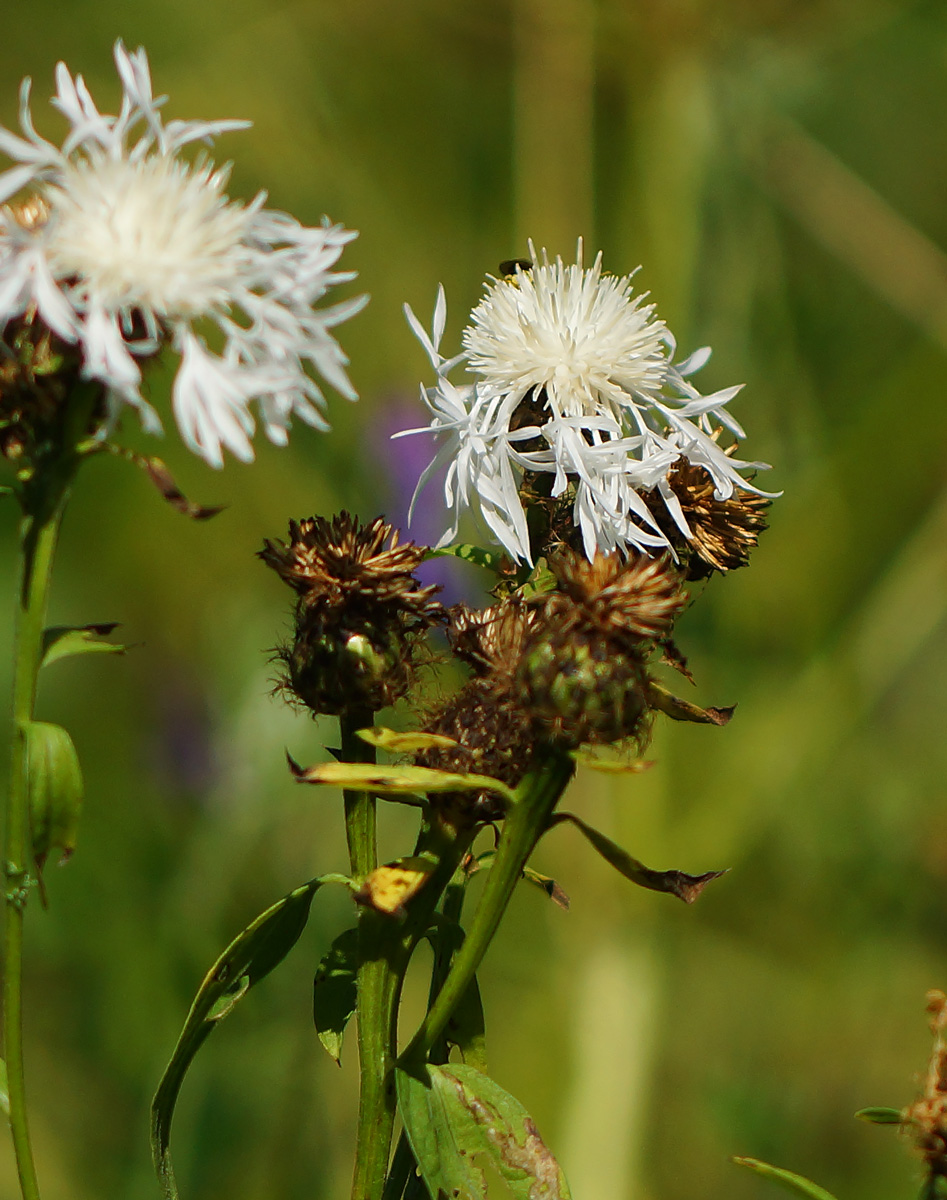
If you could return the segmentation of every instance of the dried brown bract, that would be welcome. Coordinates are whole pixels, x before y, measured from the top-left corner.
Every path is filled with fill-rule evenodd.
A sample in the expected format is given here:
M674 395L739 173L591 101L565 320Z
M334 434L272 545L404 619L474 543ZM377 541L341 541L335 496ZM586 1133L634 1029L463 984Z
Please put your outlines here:
M675 620L687 603L681 575L667 557L655 558L640 556L625 560L616 554L598 554L591 563L582 555L566 552L550 558L549 565L559 589L543 598L544 618L548 621L554 618L564 633L571 627L597 632L635 649L642 640L660 640L668 636Z
M482 610L475 610L461 603L449 610L448 638L454 654L481 676L492 674L496 676L510 675L515 671L521 656L525 639L536 620L535 610L528 607L520 597L515 596Z
M923 1095L904 1113L904 1124L913 1128L916 1145L925 1161L930 1179L947 1179L947 1048L944 1044L943 1032L947 1024L947 997L942 991L933 990L927 993L927 1010L931 1015L931 1030L934 1035L934 1044L930 1060Z
M739 488L726 500L717 499L712 478L706 470L681 458L669 474L668 482L679 503L692 536L687 540L674 523L662 499L656 497L651 509L663 531L687 563L687 576L692 579L704 578L716 570L723 573L746 565L760 535L767 527L764 514L770 502L768 498Z

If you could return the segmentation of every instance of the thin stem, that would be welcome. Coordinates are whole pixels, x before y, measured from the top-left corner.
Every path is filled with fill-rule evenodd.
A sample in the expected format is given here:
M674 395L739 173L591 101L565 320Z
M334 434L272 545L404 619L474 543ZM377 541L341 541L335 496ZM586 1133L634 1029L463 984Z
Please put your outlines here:
M3 993L4 1013L4 1057L6 1062L10 1108L9 1117L23 1200L39 1200L40 1194L31 1147L26 1104L22 1033L22 971L25 906L32 881L31 869L27 747L27 727L33 716L53 555L66 499L67 484L58 480L60 486L51 488L33 512L27 512L22 524L22 561L16 624L10 778L5 815L4 871L5 875L4 969Z
M496 855L469 931L433 1004L400 1061L410 1070L425 1060L472 981L485 953L497 930L524 866L554 807L570 779L574 769L573 761L551 751L550 757L540 769L529 776L520 787L520 795L505 819Z
M392 1052L389 1033L391 984L389 962L382 948L386 931L381 924L381 915L366 907L359 911L359 965L357 973L357 1034L360 1068L360 1085L356 1151L351 1200L380 1200L386 1177L395 1111L395 1097L391 1076ZM346 830L352 875L361 879L377 867L376 800L371 793L344 791ZM340 719L343 761L354 762L375 762L375 750L356 736L356 731L374 724L370 711L343 715Z

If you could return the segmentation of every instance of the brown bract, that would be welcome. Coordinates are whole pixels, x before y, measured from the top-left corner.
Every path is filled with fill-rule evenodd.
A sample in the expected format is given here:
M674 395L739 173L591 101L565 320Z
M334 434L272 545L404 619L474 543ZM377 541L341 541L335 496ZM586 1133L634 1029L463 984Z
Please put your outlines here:
M575 628L598 633L635 647L643 640L660 640L668 636L675 620L688 601L681 576L667 557L655 558L640 556L625 560L616 554L597 554L592 562L575 552L564 552L550 558L549 566L558 584L558 590L541 599L544 622L554 622L563 634Z
M668 483L679 501L691 534L690 539L685 539L670 517L662 499L656 497L651 509L663 530L677 549L693 551L688 567L688 576L693 579L706 577L714 570L725 572L747 565L751 551L757 545L759 536L767 527L764 514L770 500L753 492L738 489L726 500L715 499L713 480L705 469L681 458L669 474Z
M258 556L298 593L301 607L320 611L389 608L426 625L442 618L444 608L432 599L437 586L422 587L412 575L427 554L427 548L410 543L399 544L399 532L379 517L365 527L357 519L344 511L329 520L319 516L289 523L289 542L266 540Z
M515 671L522 653L525 638L536 621L536 612L517 596L481 610L475 610L461 603L449 610L448 638L453 652L480 676L491 674L508 677Z

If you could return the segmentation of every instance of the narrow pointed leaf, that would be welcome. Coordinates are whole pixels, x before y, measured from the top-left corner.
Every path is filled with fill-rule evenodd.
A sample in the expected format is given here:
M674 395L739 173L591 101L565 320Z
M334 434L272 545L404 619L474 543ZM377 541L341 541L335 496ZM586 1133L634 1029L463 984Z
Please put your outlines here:
M869 1107L858 1111L854 1114L855 1118L872 1124L885 1125L895 1125L899 1126L905 1123L906 1117L903 1110L884 1107Z
M521 877L523 881L539 888L563 910L568 911L570 904L570 899L568 895L555 879L541 874L528 866L524 866ZM471 874L476 870L484 869L488 870L492 867L496 854L496 850L490 850L477 855L476 866L471 869Z
M742 1166L765 1178L769 1179L796 1195L805 1197L809 1200L837 1200L832 1194L804 1177L753 1158L736 1156L731 1159L737 1165Z
M648 698L652 707L675 720L723 726L729 722L735 710L735 706L702 708L673 694L652 680L648 686Z
M654 764L652 760L611 758L602 758L583 752L577 752L572 755L579 766L606 774L638 774L649 770Z
M44 722L30 721L25 726L27 752L32 852L38 871L42 872L50 852L57 849L61 854L61 862L67 861L75 849L83 796L83 779L77 754L69 732L60 726Z
M341 1051L345 1028L357 1009L358 931L353 928L345 931L336 938L321 961L314 978L313 991L313 1019L320 1042L336 1063L341 1064Z
M554 815L550 820L549 827L568 822L577 827L603 858L626 878L640 886L651 890L673 894L688 904L694 902L707 884L725 874L726 870L711 871L698 875L690 875L679 870L655 871L634 858L610 839L572 813L562 812Z
M422 731L400 732L378 726L357 731L357 736L368 744L380 749L394 753L414 753L426 749L455 747L458 743L452 738Z
M326 762L302 769L290 757L289 762L294 776L300 782L333 786L358 791L369 791L382 794L403 795L427 792L488 791L496 792L512 802L516 799L515 791L501 781L485 775L453 773L417 766L378 765L367 763Z
M89 653L126 654L127 646L103 640L118 627L116 622L74 626L59 626L47 628L43 634L41 666L46 666L65 657Z
M152 1106L152 1149L155 1167L166 1200L177 1200L178 1194L174 1179L169 1147L170 1129L177 1097L187 1071L202 1043L247 991L281 963L299 939L308 920L313 895L326 883L350 883L344 876L328 875L311 881L290 893L260 915L230 943L208 972L199 988L170 1061L159 1084Z
M569 1200L570 1194L563 1173L522 1105L486 1075L468 1065L423 1066L421 1076L396 1070L399 1112L417 1164L433 1200L445 1195L453 1200L481 1200L487 1193L482 1162L487 1162L502 1176L515 1200Z
M448 557L455 557L462 560L490 570L498 574L502 572L509 561L505 554L471 544L460 544L430 550L425 558Z

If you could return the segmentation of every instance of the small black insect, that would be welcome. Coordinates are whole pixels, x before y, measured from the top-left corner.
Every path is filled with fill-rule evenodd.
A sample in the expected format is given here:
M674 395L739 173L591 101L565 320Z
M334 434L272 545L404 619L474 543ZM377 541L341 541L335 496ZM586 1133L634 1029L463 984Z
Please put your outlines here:
M518 258L502 261L499 265L499 271L501 276L508 277L515 276L518 268L524 271L532 270L533 264L531 260L523 258Z

